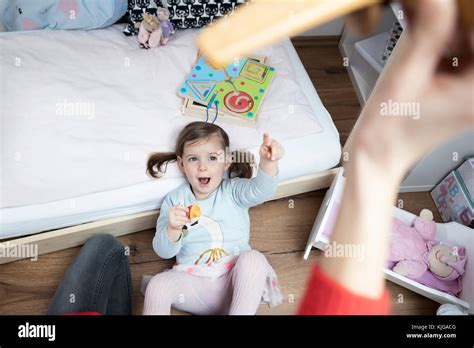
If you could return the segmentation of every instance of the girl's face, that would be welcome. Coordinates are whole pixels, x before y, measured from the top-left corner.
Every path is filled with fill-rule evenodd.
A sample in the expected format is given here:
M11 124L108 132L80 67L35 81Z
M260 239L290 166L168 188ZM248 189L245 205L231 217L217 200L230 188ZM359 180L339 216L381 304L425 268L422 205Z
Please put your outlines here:
M196 199L205 199L208 195L216 190L222 181L224 174L231 164L229 158L225 157L225 152L221 143L216 136L211 136L210 138L190 145L185 144L182 158L178 155L177 159L180 170L186 175L187 179L191 185Z

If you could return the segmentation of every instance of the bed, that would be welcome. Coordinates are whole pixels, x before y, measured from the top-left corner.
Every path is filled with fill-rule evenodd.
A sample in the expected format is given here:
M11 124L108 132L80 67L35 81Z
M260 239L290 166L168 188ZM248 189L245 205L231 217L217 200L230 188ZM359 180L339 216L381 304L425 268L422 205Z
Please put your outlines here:
M146 158L152 151L171 151L178 132L186 124L197 119L181 114L182 99L177 96L177 89L194 64L198 54L195 40L198 30L178 31L167 46L149 50L140 50L135 37L127 37L122 34L123 25L115 25L105 29L89 31L54 31L50 30L0 33L0 70L2 77L0 87L1 141L0 220L0 247L31 243L40 243L40 254L81 244L92 234L105 231L118 235L153 227L162 201L166 194L185 180L174 163L169 165L166 175L160 179L152 179L145 174ZM254 53L268 57L267 63L278 70L260 111L258 128L254 129L216 122L228 132L232 149L248 149L257 157L263 131L267 131L285 146L286 154L280 165L280 184L275 199L329 186L335 174L341 151L338 132L312 84L290 40L286 39ZM22 257L2 258L0 264Z

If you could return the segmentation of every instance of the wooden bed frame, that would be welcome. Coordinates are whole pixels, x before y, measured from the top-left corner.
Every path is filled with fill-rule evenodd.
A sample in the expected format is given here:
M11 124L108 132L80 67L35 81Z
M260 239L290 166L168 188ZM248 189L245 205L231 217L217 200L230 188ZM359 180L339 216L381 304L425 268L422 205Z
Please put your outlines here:
M22 248L27 248L28 244L37 246L37 256L81 245L91 237L98 234L107 233L117 236L129 234L149 229L155 228L160 209L148 211L81 224L56 230L43 232L29 236L13 239L0 243L0 249L4 250L4 253L7 257L0 257L0 264L3 264L30 257L8 257L12 253L7 249ZM276 193L272 200L278 199L312 191L329 187L339 168L334 168L322 172L299 177L293 179L280 182Z

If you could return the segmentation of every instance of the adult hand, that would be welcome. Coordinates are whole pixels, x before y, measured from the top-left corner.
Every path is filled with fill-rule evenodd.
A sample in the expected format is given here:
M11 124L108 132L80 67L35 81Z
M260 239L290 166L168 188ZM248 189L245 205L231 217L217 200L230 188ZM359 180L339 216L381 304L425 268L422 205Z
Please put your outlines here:
M474 127L474 109L473 105L474 83L474 70L472 57L465 39L466 33L461 31L457 23L457 10L455 1L416 0L418 1L403 1L404 11L408 20L408 26L405 30L377 83L375 88L360 116L358 121L345 146L349 167L353 155L361 151L397 180L401 179L405 172L422 156L437 146L460 132ZM447 51L469 53L464 55L446 57L450 64L439 67Z

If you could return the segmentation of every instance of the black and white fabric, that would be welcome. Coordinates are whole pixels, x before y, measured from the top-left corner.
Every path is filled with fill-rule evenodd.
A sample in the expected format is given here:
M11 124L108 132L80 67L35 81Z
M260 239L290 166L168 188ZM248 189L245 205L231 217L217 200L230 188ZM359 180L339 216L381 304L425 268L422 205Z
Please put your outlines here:
M144 12L156 15L158 7L166 7L166 3L161 0L128 0L128 23L123 32L126 36L135 35L138 33L138 29L135 28L135 23L142 21L142 15Z
M167 2L170 13L170 19L175 28L177 29L200 28L225 15L232 13L236 7L247 2L247 0L164 0Z
M384 64L386 63L390 56L403 31L401 24L397 21L396 20L392 26L392 27L386 44L382 58Z

